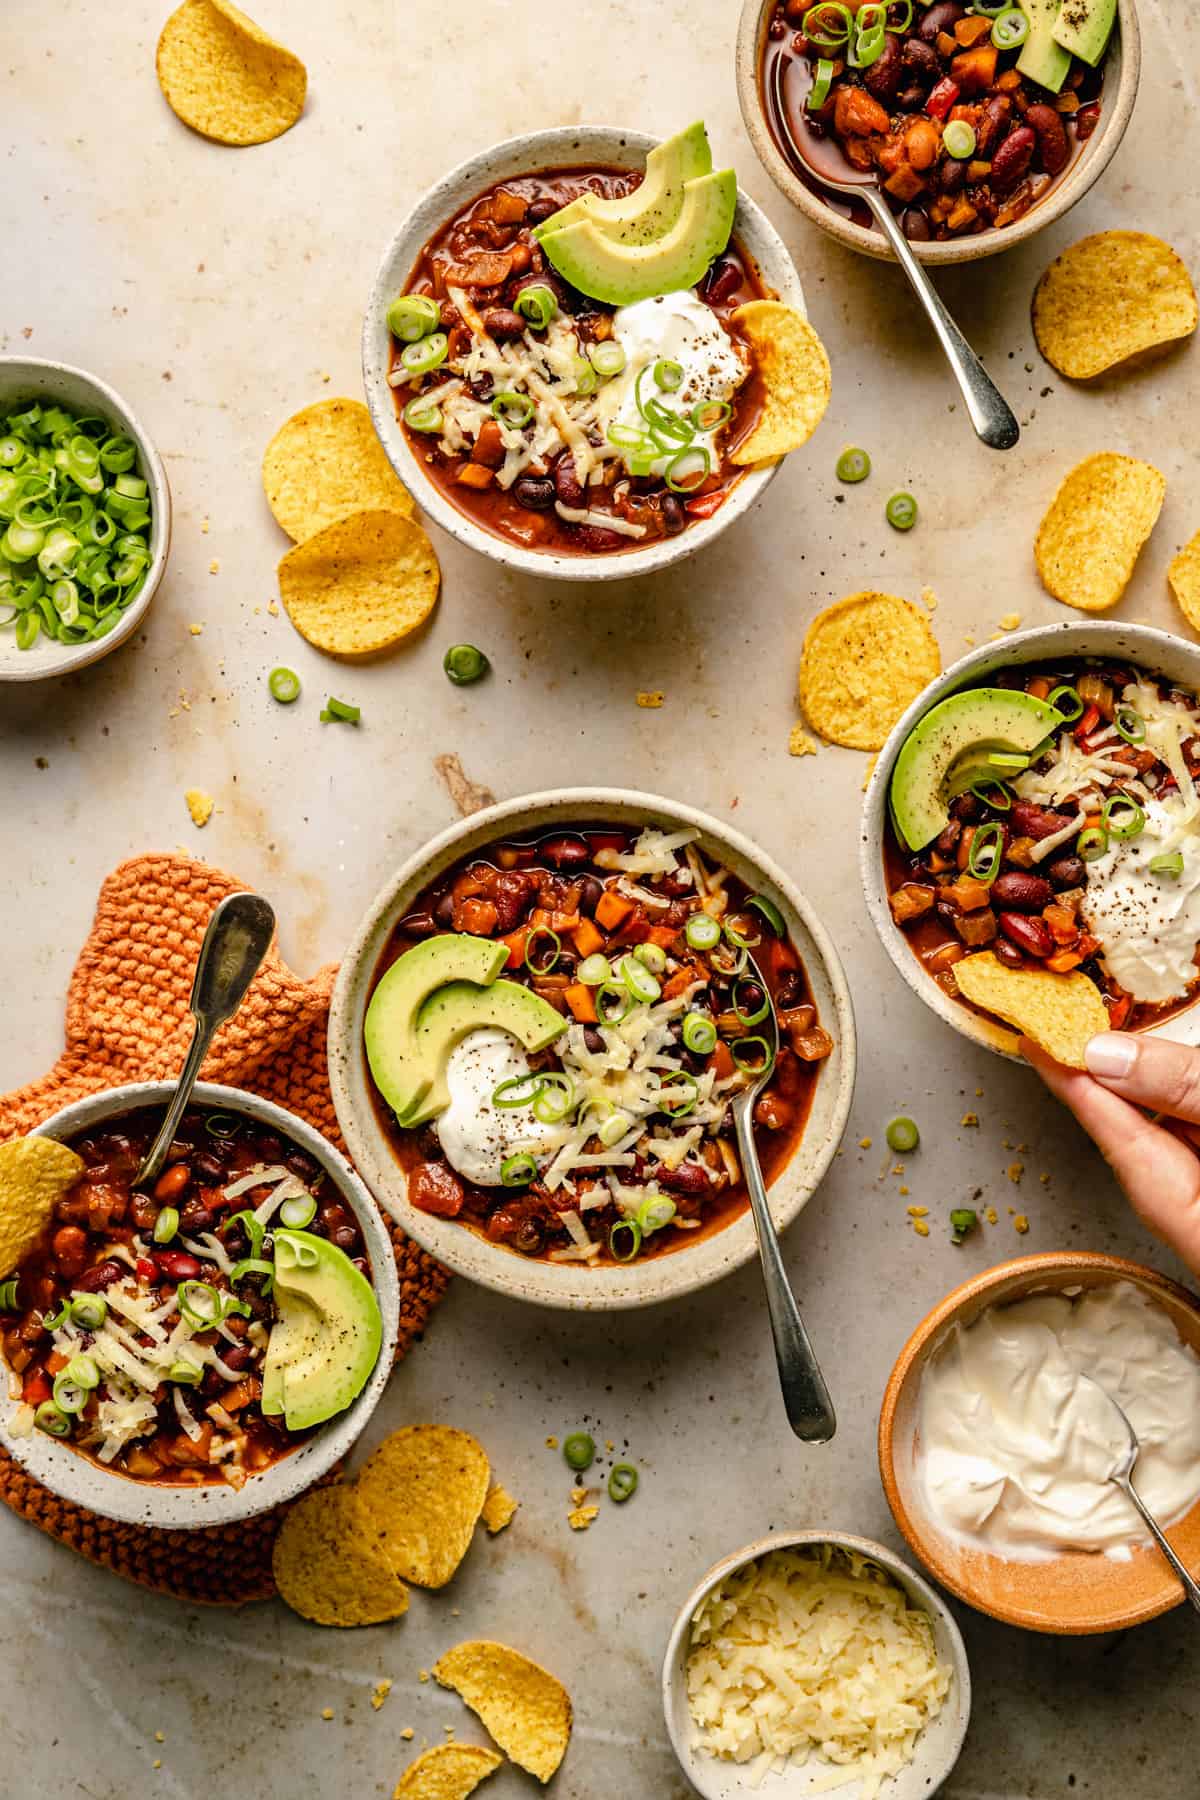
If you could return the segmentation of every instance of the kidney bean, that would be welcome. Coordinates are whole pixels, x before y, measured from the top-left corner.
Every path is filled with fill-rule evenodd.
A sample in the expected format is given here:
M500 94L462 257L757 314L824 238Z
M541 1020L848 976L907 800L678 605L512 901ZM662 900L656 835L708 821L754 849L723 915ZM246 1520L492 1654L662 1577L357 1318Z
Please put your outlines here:
M999 926L1004 935L1019 948L1035 958L1044 959L1053 954L1055 947L1049 928L1041 918L1027 916L1013 911L1003 911L998 914Z
M682 1163L675 1169L662 1168L659 1175L660 1185L673 1192L687 1195L698 1196L706 1193L711 1185L711 1174L700 1164Z
M1082 859L1075 855L1066 855L1051 862L1047 870L1047 875L1056 888L1063 890L1083 885L1085 878L1085 867Z
M937 853L944 857L949 857L954 854L962 829L962 822L952 818L935 841L934 847Z
M218 1352L223 1363L229 1368L235 1370L240 1370L246 1367L253 1357L253 1350L251 1346L244 1343L233 1345L222 1344Z
M563 835L548 839L540 847L540 854L551 867L557 869L573 869L582 867L589 861L590 854L586 841L578 837Z
M886 33L881 53L864 75L864 84L870 93L882 101L892 100L898 93L903 76L902 41L896 33Z
M513 495L519 505L528 510L545 511L553 507L556 496L555 482L550 478L523 475L514 483Z
M1031 127L1022 125L1010 133L998 147L992 160L991 182L996 194L1009 194L1016 188L1028 172L1039 139Z
M521 338L526 328L526 322L513 309L497 306L485 308L481 316L484 328L492 338L500 341Z
M168 1250L157 1252L154 1259L160 1272L169 1280L176 1283L199 1279L201 1274L201 1263L193 1256L187 1253Z
M1101 108L1098 100L1080 107L1075 116L1075 128L1078 141L1083 143L1093 134L1099 121Z
M554 482L557 498L565 505L575 508L583 506L585 498L584 488L576 474L573 458L568 454L559 458L554 467Z
M85 1271L74 1280L74 1286L77 1290L85 1292L98 1292L120 1279L128 1272L124 1265L114 1259L106 1259Z
M602 884L596 876L586 875L581 884L578 906L581 914L592 918L604 891Z
M182 1230L192 1233L211 1230L213 1225L213 1214L198 1197L194 1196L184 1202L180 1210L180 1226Z
M964 822L975 822L979 817L982 809L981 804L974 794L967 792L956 797L952 802L949 809L952 817Z
M976 156L987 158L1001 139L1011 120L1012 104L1006 93L990 97L982 108L977 131Z
M998 937L992 946L993 952L999 961L1010 967L1017 968L1026 966L1026 958L1016 945L1010 942L1006 938Z
M919 25L917 34L920 40L932 45L940 33L944 32L952 34L954 25L965 16L965 8L954 0L938 0L935 4L929 7Z
M701 287L702 296L710 306L716 306L729 299L739 286L742 278L741 270L735 262L725 258L713 263Z
M1002 871L991 886L993 904L1022 911L1038 912L1051 901L1053 894L1051 883L1044 878L1018 870Z
M87 1256L87 1238L83 1230L75 1226L63 1226L55 1233L52 1242L52 1251L59 1272L66 1280L72 1280L84 1270Z
M1017 834L1039 841L1060 830L1070 822L1070 816L1038 806L1031 802L1018 800L1013 803L1009 817L1012 827Z
M1051 176L1060 174L1070 160L1070 146L1063 118L1052 106L1039 102L1028 107L1025 114L1025 124L1034 130L1037 136L1042 168Z
M628 540L619 533L609 529L585 524L576 526L577 541L580 548L592 553L606 554L628 548Z

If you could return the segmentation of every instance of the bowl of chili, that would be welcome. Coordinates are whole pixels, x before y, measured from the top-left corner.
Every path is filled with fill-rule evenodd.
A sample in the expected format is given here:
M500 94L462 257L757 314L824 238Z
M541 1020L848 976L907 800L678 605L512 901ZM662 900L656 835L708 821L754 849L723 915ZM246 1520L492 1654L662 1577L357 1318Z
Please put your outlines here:
M890 250L863 205L829 192L795 166L773 114L766 74L773 59L784 59L784 99L792 110L792 131L807 132L816 159L829 159L831 173L874 167L919 260L935 265L972 261L1015 247L1061 217L1090 191L1116 153L1132 115L1140 77L1140 36L1135 0L1117 0L1117 21L1103 61L1094 70L1076 56L1058 94L1044 88L1017 69L1023 37L997 38L999 5L972 9L956 0L903 0L887 7L888 30L878 32L872 65L848 69L845 50L805 35L805 22L820 35L811 0L744 0L735 54L741 113L756 151L775 184L812 222L850 249L886 261ZM858 11L834 5L830 15L837 36L837 17ZM817 119L811 120L809 102L814 92L822 98Z
M456 332L466 333L463 309L507 355L540 349L547 322L534 306L544 300L551 336L565 326L575 332L602 382L613 377L611 322L618 309L583 299L547 268L533 233L540 221L587 190L611 197L632 191L657 140L641 133L599 125L527 133L476 155L454 169L419 201L385 249L367 304L362 343L364 385L375 428L392 465L426 512L459 541L515 570L565 580L618 579L663 569L707 545L753 505L776 474L778 461L739 467L727 455L752 428L760 406L751 352L731 318L743 301L772 297L804 312L801 282L784 244L759 208L739 190L732 238L695 291L666 296L687 313L674 326L694 338L697 357L741 358L750 371L726 406L704 480L674 490L661 476L591 482L591 474L618 472L617 460L579 480L571 450L546 427L547 450L519 472L505 460L501 439L541 432L541 414L525 394L500 391L489 372L471 374L470 395L495 414L482 429L496 439L495 455L466 419L471 444L461 441L464 421L434 423L448 385L442 378L458 361ZM406 347L389 328L389 309L401 295L449 325L449 345L441 329ZM415 392L404 356L443 355ZM414 410L429 395L428 419ZM545 394L541 377L530 390Z
M1151 840L1174 831L1179 798L1176 746L1185 781L1190 781L1200 717L1200 648L1168 632L1117 622L1062 623L1028 630L972 651L928 686L898 722L879 756L866 797L860 839L861 873L867 905L879 937L903 980L939 1017L969 1039L1012 1059L1019 1055L1015 1032L961 998L951 970L962 957L986 950L1012 966L1084 972L1099 988L1114 1028L1152 1031L1183 1042L1200 1043L1200 975L1191 966L1199 944L1167 942L1147 908L1166 907L1172 939L1187 925L1192 856ZM999 775L951 801L946 831L914 854L899 835L890 805L892 776L900 751L921 719L947 697L977 688L1014 688L1048 700L1060 715L1049 750L1033 755L1028 768Z
M127 640L142 622L165 572L171 537L171 497L164 465L143 424L125 401L99 377L60 361L5 355L0 358L0 610L0 682L32 681L73 672L98 660Z
M200 1082L154 1191L142 1194L131 1185L175 1084L135 1083L75 1101L36 1129L75 1148L86 1167L56 1208L45 1238L4 1286L0 1352L11 1388L0 1414L0 1441L11 1456L52 1493L107 1518L165 1528L193 1528L248 1519L298 1495L326 1474L353 1446L381 1396L391 1370L398 1329L398 1286L390 1235L364 1186L332 1144L297 1116L242 1090ZM325 1238L359 1266L374 1291L382 1327L378 1356L357 1397L323 1423L296 1431L263 1411L261 1375L274 1302L268 1298L272 1229ZM161 1348L180 1358L167 1369Z
M341 966L330 1017L330 1064L335 1106L352 1155L382 1206L440 1261L484 1285L537 1304L585 1311L646 1305L705 1286L754 1258L756 1240L728 1123L728 1100L767 1000L745 969L739 943L747 943L775 1004L783 1045L773 1078L756 1107L756 1128L774 1216L781 1230L797 1216L826 1172L844 1131L855 1074L855 1034L849 993L837 954L811 906L783 871L747 840L709 816L660 797L620 790L584 789L520 797L459 823L413 855L379 893ZM503 986L535 997L519 1003L550 1019L549 1048L531 1058L505 1030L471 1029L445 1062L443 1103L405 1126L377 1086L378 1062L363 1046L373 1000L397 962L440 938L473 947L498 945Z

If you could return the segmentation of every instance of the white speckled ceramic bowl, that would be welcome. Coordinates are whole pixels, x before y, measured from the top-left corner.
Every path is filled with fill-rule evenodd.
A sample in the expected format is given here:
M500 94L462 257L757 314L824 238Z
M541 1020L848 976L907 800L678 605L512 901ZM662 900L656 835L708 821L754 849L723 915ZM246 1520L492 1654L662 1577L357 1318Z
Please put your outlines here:
M67 674L100 660L130 637L145 616L165 572L171 537L171 498L166 473L158 453L139 419L114 390L92 374L61 362L15 356L0 356L0 416L12 411L17 404L31 399L57 403L77 412L100 413L138 445L140 473L147 482L152 505L150 547L152 560L142 589L111 632L95 641L72 645L55 642L40 634L31 650L20 651L11 628L0 629L0 682L32 681Z
M686 1671L692 1617L710 1592L749 1562L771 1552L831 1544L873 1559L889 1574L931 1621L937 1656L952 1670L950 1690L941 1711L918 1737L912 1762L882 1786L886 1800L929 1800L953 1770L965 1739L971 1708L971 1677L966 1651L957 1624L945 1603L928 1583L890 1550L871 1540L835 1531L813 1529L771 1535L731 1554L708 1571L681 1607L671 1634L663 1664L662 1695L668 1733L681 1768L703 1800L748 1800L755 1795L773 1800L803 1800L828 1791L831 1765L815 1759L760 1781L753 1774L753 1764L740 1765L712 1756L700 1748L687 1700ZM862 1800L863 1782L857 1779L837 1788L838 1800Z
M884 869L883 842L892 769L902 744L919 719L936 704L960 689L984 685L992 674L1004 668L1056 657L1103 656L1132 662L1153 673L1162 673L1200 694L1200 646L1167 632L1126 622L1065 621L1016 633L974 650L947 669L921 693L897 723L877 759L865 800L860 839L860 868L868 910L884 946L903 980L939 1017L970 1040L1018 1061L1018 1037L1010 1028L977 1013L944 992L924 968L890 914ZM1200 1043L1200 1007L1193 1005L1156 1028L1156 1034L1181 1042Z
M143 1481L106 1469L83 1454L37 1430L27 1437L13 1437L9 1426L19 1403L9 1398L0 1401L0 1443L26 1471L54 1494L107 1518L137 1525L179 1529L228 1524L258 1515L308 1489L348 1453L372 1414L391 1373L398 1329L399 1291L390 1236L363 1184L329 1142L297 1116L250 1093L221 1085L197 1083L194 1104L248 1117L290 1139L320 1165L342 1202L352 1210L365 1240L382 1319L382 1347L374 1372L355 1402L284 1457L247 1481L240 1491L224 1483L201 1486L174 1486ZM130 1084L76 1101L38 1127L37 1134L70 1143L102 1124L143 1106L166 1105L175 1088L172 1082Z
M416 1209L407 1200L407 1182L377 1113L363 1049L363 1023L376 968L395 924L410 911L417 896L447 867L508 835L594 823L649 824L698 830L700 846L779 905L806 969L820 1019L836 1046L821 1068L804 1137L769 1193L773 1215L781 1231L795 1218L821 1181L841 1140L851 1103L856 1059L855 1031L849 990L836 952L811 906L785 873L753 845L716 819L661 797L624 790L580 789L525 796L494 806L452 827L411 856L377 896L342 963L332 1002L329 1033L330 1077L339 1123L357 1167L380 1203L410 1236L448 1268L515 1298L562 1309L601 1310L648 1305L704 1287L741 1266L757 1254L753 1223L748 1211L695 1244L646 1261L592 1268L525 1257L457 1223Z
M979 260L1019 245L1061 218L1091 190L1115 155L1131 118L1140 80L1141 42L1135 0L1118 0L1118 26L1106 59L1100 124L1062 177L1026 215L1009 226L942 242L914 242L911 247L921 263L936 266ZM851 222L840 214L798 176L778 146L768 124L759 81L763 41L775 10L776 0L743 0L736 49L736 78L742 118L762 164L778 188L813 224L849 248L878 260L892 260L892 254L881 232Z
M368 301L361 338L366 400L377 432L393 466L422 509L454 538L509 568L530 574L572 581L593 581L632 577L660 570L701 550L753 506L778 471L778 462L749 468L711 519L693 521L681 534L646 548L613 553L564 555L526 549L484 529L449 500L443 487L431 480L400 425L388 379L390 353L386 314L390 302L403 290L426 242L468 202L498 180L547 169L589 165L643 168L646 155L659 140L642 133L606 126L578 126L533 132L504 142L458 165L419 201L385 249ZM803 312L804 298L799 276L783 243L761 210L740 189L733 233L755 264L767 292ZM722 164L718 145L714 161Z

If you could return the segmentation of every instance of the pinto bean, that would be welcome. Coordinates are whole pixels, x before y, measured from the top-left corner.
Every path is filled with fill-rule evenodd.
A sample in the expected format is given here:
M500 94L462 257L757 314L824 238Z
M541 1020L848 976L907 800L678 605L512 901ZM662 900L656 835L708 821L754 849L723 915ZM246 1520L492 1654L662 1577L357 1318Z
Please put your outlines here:
M1019 968L1026 966L1026 958L1020 949L1004 937L997 937L992 947L997 959L1008 967Z
M1042 919L1011 911L1001 911L998 916L999 928L1007 938L1020 949L1039 960L1054 954L1055 946L1050 930Z
M191 1169L186 1163L178 1162L166 1170L159 1178L154 1189L154 1197L161 1202L173 1202L191 1182Z
M894 33L886 33L884 39L884 46L876 61L868 68L864 76L864 84L870 93L883 102L892 100L898 92L903 75L902 40Z
M83 1230L76 1226L63 1226L54 1235L51 1247L58 1271L66 1280L72 1280L84 1270L87 1254L87 1238Z
M1075 118L1076 135L1079 142L1084 142L1093 134L1099 121L1101 109L1099 101L1094 101L1079 108Z
M1070 145L1062 116L1051 106L1043 103L1036 103L1026 108L1025 124L1036 132L1042 168L1052 176L1059 174L1070 160Z
M1038 141L1035 131L1027 125L1022 125L1010 133L997 148L992 161L991 182L996 194L1010 194L1027 175Z
M1002 872L992 885L991 891L994 904L1020 911L1038 912L1051 901L1053 894L1051 883L1044 878L1018 870L1008 870Z
M918 38L932 45L940 33L952 33L954 25L965 16L965 8L955 0L937 0L936 4L930 6L918 28Z

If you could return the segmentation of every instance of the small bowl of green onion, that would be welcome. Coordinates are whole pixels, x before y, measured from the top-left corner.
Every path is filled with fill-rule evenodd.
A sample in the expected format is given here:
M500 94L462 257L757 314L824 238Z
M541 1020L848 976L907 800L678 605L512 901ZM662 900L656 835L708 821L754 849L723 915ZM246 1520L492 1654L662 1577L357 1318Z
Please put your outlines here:
M163 462L133 411L107 384L85 371L54 360L0 356L0 682L30 681L64 674L97 661L134 633L163 577L170 543L171 501Z

